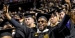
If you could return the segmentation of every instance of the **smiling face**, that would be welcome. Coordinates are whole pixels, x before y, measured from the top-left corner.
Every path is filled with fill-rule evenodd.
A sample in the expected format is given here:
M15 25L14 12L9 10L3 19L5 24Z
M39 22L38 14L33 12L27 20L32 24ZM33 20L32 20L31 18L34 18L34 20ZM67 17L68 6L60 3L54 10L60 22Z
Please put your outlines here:
M47 20L44 18L39 18L38 21L38 26L39 30L44 30L44 29L47 25Z

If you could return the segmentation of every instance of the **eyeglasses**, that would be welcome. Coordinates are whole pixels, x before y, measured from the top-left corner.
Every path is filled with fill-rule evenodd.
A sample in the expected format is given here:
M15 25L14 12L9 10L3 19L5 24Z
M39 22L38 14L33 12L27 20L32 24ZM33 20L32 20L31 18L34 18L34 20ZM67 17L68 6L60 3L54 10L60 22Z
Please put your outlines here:
M48 21L41 20L43 21L38 21L38 23L42 22L40 23L46 23Z

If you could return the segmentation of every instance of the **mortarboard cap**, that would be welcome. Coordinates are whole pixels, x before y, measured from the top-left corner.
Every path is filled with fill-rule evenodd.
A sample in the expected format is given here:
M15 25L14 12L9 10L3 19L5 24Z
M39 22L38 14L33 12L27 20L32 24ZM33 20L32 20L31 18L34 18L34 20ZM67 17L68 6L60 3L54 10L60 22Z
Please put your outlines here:
M25 18L29 18L30 17L34 19L35 20L36 19L35 15L36 17L35 13L25 13L24 16Z
M32 17L35 16L35 13L25 13L24 15L26 18L30 17L34 18Z
M24 15L23 13L19 13L21 14L18 14L21 19Z
M43 18L47 20L48 21L50 17L50 16L51 15L47 14L38 13L37 16L37 21L39 18Z
M60 13L64 10L62 9L58 9L57 12Z
M6 22L4 23L5 25L10 24L9 22Z
M0 37L5 36L11 36L12 38L12 29L13 29L15 28L12 28L8 29L0 30Z
M56 11L57 10L54 10L49 13L47 14L50 14L52 17L52 15L57 16Z
M36 9L32 11L34 11L34 12L38 13L41 12Z
M48 12L52 12L56 9L53 8L48 9L51 11Z
M47 14L51 14L55 12L55 9L50 9L50 12Z

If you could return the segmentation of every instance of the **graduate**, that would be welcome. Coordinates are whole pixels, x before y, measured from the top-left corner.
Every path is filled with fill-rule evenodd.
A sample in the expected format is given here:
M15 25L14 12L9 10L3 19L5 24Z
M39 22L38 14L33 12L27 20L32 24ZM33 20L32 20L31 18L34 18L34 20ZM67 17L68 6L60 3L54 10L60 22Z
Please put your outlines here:
M52 29L49 28L47 28L48 19L51 16L47 14L40 14L38 13L38 15L37 15L37 27L31 29L30 28L22 26L16 21L13 18L10 17L9 13L8 13L7 10L5 14L7 18L11 22L12 25L16 27L16 34L15 34L15 38L64 38L65 37L65 35L63 37L61 33L62 33L63 29L66 23L66 21L69 19L67 18L66 21L65 20L61 22L59 25L57 25L58 26ZM65 22L64 21L65 21ZM64 25L63 24L64 24ZM61 35L60 34L61 34Z
M26 13L24 16L24 24L27 25L28 28L31 28L36 27L36 23L35 25L36 21L35 18L36 20L35 13Z
M12 38L12 30L13 28L9 29L6 29L0 30L0 38Z
M75 38L75 32L74 34L75 30L75 7L72 7L71 12L69 16L70 16L70 21L71 19L70 24L71 22L70 30L70 34L65 38Z
M27 27L22 26L16 21L12 18L10 16L8 13L5 13L5 14L7 18L11 23L12 25L16 27L16 33L14 37L15 38L50 38L50 33L48 28L47 30L47 22L48 22L47 18L49 18L49 15L43 14L38 14L37 17L37 27L35 27L31 29Z

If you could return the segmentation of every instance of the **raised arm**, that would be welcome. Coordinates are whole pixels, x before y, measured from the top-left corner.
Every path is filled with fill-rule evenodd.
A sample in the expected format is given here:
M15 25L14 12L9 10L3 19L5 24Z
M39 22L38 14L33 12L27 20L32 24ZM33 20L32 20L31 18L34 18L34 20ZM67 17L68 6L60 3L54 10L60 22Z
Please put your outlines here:
M22 27L15 19L11 18L11 17L8 12L8 10L9 6L4 5L3 12L4 10L5 17L9 20L11 24L17 28L22 28Z

